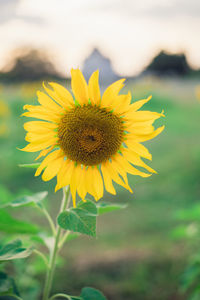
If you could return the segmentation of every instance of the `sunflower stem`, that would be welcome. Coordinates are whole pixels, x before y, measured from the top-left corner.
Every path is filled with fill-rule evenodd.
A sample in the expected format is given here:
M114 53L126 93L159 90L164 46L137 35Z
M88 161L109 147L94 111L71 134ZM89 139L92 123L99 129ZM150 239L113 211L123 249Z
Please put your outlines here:
M44 206L43 204L41 207L41 211L43 212L47 219L47 221L48 221L51 228L52 232L55 237L56 233L56 229L53 221L50 215Z
M52 285L53 278L56 264L56 260L59 248L58 246L59 244L61 233L61 228L57 223L56 229L56 233L54 237L54 245L50 254L50 256L49 269L47 270L46 279L43 296L42 300L48 300ZM70 194L69 185L66 190L66 188L63 188L63 198L61 203L60 212L60 213L66 210L67 207L70 201L71 196Z
M69 229L62 237L60 240L59 244L58 248L59 247L60 250L68 237L70 233Z
M55 299L59 297L60 298L65 298L69 300L72 300L72 296L65 294L59 293L54 295L48 300L52 300ZM79 299L81 300L83 298L79 297L73 296L73 300L74 299L80 300Z

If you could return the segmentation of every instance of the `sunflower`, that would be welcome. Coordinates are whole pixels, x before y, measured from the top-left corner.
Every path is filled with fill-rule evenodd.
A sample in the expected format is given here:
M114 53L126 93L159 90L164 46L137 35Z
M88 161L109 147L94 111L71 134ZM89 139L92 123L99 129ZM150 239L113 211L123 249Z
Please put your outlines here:
M147 177L156 172L143 162L141 158L152 159L151 155L144 145L140 143L156 137L164 128L164 126L155 129L152 124L157 119L164 115L161 113L146 111L137 111L152 97L132 103L131 105L131 93L123 94L118 94L124 85L125 79L120 79L109 86L105 91L101 97L99 85L99 74L98 70L91 74L88 85L79 69L71 69L71 85L74 96L74 99L69 91L59 84L51 82L43 86L46 93L39 91L37 93L39 105L36 106L28 105L23 106L28 111L22 114L23 116L40 119L36 121L30 121L24 124L24 128L27 132L25 139L29 144L22 151L34 152L41 151L36 159L46 156L36 171L35 176L39 176L43 170L42 179L46 181L50 180L57 175L57 184L54 191L56 191L65 186L70 185L74 208L76 205L76 192L84 200L87 193L91 194L96 201L103 196L104 188L111 194L116 194L113 181L132 192L127 180L127 173ZM136 166L144 168L147 173L136 168Z

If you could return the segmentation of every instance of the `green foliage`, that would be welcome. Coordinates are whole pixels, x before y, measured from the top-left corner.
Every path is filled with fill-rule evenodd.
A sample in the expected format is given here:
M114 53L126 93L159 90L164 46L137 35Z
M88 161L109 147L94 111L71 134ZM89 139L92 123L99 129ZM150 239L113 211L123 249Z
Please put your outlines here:
M99 215L110 212L126 208L128 206L125 204L113 204L107 203L101 202L103 203L99 203L97 206L98 211L98 215Z
M8 189L7 189L2 185L0 185L0 208L5 206L5 205L12 200L13 196Z
M28 257L32 252L32 248L26 248L22 247L22 243L20 240L16 240L12 242L1 247L0 250L0 262L2 262L10 260L18 259Z
M175 215L175 216L178 220L187 221L200 221L200 205L195 205L197 204L193 205L192 206L192 207L182 210L179 210Z
M9 277L6 273L2 272L0 272L0 300L1 298L2 300L1 296L8 294L10 294L15 293L13 294L19 295L19 293L16 286L14 281L13 278Z
M97 204L89 200L85 202L82 201L78 203L77 208L71 208L64 212L59 215L57 220L60 227L67 230L71 230L71 231L85 234L91 236L96 236L96 217L99 215L110 212L118 210L126 207L126 205L119 204L115 204L103 203Z
M35 225L24 221L18 220L12 217L6 210L2 209L0 211L0 231L5 233L9 233L16 234L14 233L23 234L35 234L39 232L39 227Z
M71 231L85 234L91 236L96 236L96 225L97 209L95 204L91 201L84 202L80 201L76 208L71 208L64 212L59 215L57 220L60 227L67 230L71 230Z
M195 257L192 262L190 262L181 277L181 291L184 292L188 292L189 296L187 299L190 300L199 300L200 298L200 287L199 283L200 279L200 257Z
M84 299L82 300L106 300L105 296L99 291L93 288L87 287L86 287L82 289L81 294L80 296Z
M33 203L40 206L40 202L45 199L48 193L49 192L45 191L43 192L37 193L33 195L29 196L23 196L19 197L8 204L11 206L14 207L29 205L27 204Z
M40 165L40 163L34 163L30 164L20 164L17 166L24 168L30 168L37 169Z
M164 81L151 78L129 84L135 100L153 93L153 99L145 105L145 109L160 111L164 108L168 117L163 121L167 123L166 130L152 142L148 142L148 147L153 156L152 167L156 169L159 175L145 179L134 176L129 176L130 185L134 188L134 195L130 194L117 185L117 198L105 192L105 201L112 201L129 202L129 208L125 213L117 211L117 216L113 213L103 219L103 228L100 239L88 243L87 239L76 240L68 250L62 252L65 263L62 267L62 272L67 272L76 260L77 252L74 248L82 250L81 259L87 251L95 254L96 247L99 251L100 261L105 257L107 248L113 248L120 252L136 253L136 258L130 264L127 256L128 265L118 267L119 260L111 265L99 267L98 256L95 266L97 270L96 274L88 272L87 265L83 276L76 274L74 270L69 276L71 281L67 286L71 286L72 290L76 290L78 286L93 285L110 287L110 293L113 299L164 300L162 299L180 298L176 292L178 287L180 275L185 265L185 255L189 256L199 247L192 234L188 244L188 232L192 232L196 222L192 228L188 222L189 220L174 219L174 211L182 209L189 211L192 203L196 203L199 192L200 141L199 136L200 125L199 120L200 106L194 95L195 82L171 80ZM53 182L44 182L39 178L33 178L34 169L27 166L20 168L16 167L19 162L30 162L35 158L35 154L15 150L24 144L23 118L19 118L24 104L31 100L26 101L20 90L22 86L4 87L1 96L10 105L12 116L9 121L10 136L1 140L0 153L2 157L1 164L0 180L12 193L25 187L34 191L47 190L53 190ZM182 242L169 238L169 233L177 224L183 226L179 231L183 238ZM52 213L56 212L59 196L59 191L55 196L55 201L48 202ZM33 219L34 210L25 209L26 218ZM66 283L56 280L55 287L66 288ZM8 193L3 195L0 190L0 203L9 198ZM144 268L144 272L139 277L140 263ZM158 253L159 267L157 263L157 259L150 253ZM20 217L14 215L12 209L12 215L21 221L22 213ZM44 224L37 215L37 223ZM68 261L68 255L74 259ZM26 260L15 260L22 263ZM26 267L34 269L34 265ZM36 237L39 242L44 240ZM148 257L143 257L144 251ZM26 280L20 286L24 287ZM17 274L22 274L22 270L20 270ZM28 295L23 299L30 299ZM168 266L171 266L169 275ZM37 278L36 272L33 277ZM19 126L15 125L17 120ZM40 299L36 295L35 299Z

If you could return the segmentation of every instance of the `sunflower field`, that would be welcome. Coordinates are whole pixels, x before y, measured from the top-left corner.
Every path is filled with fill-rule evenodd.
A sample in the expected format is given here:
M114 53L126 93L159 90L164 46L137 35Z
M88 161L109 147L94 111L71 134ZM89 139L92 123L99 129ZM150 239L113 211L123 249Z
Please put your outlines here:
M158 173L145 178L128 173L128 183L107 185L103 198L96 202L93 198L101 199L101 192L97 193L93 190L89 192L88 202L79 202L85 192L83 187L76 197L79 206L73 208L73 214L82 218L78 210L87 209L90 213L84 228L77 221L76 230L66 223L66 215L60 215L60 222L64 228L70 229L70 233L62 235L60 242L63 246L57 259L50 299L55 299L114 300L198 300L200 296L199 286L200 270L199 244L200 228L200 207L199 203L200 193L200 141L199 137L200 127L200 109L198 80L192 79L161 79L149 76L142 79L128 80L122 90L122 94L131 95L129 106L141 99L147 99L152 94L152 99L144 104L141 110L157 112L160 118L155 118L155 129L165 125L165 130L152 140L141 142L152 153L152 162L144 158L145 165L139 167L138 175L144 171L145 166L150 173L153 168ZM39 153L21 151L35 136L35 130L43 131L42 127L28 129L27 143L24 139L25 134L24 123L29 122L23 107L31 112L31 105L38 105L37 91L46 93L41 81L36 83L2 84L0 88L0 160L1 164L0 185L0 299L17 299L32 300L41 299L44 291L45 274L48 263L48 249L52 243L48 228L55 230L50 218L55 220L58 214L63 185L64 175L60 175L59 183L49 172L53 172L49 166L45 169L46 180L34 175L39 162L34 160ZM68 116L62 119L62 125L47 137L48 142L52 137L52 145L57 146L56 134L65 141L71 138L75 140L84 137L81 141L86 149L83 153L76 152L76 142L69 147L60 143L71 160L78 155L81 164L90 164L91 175L82 174L82 167L77 173L75 183L82 179L88 182L99 182L100 170L91 166L102 161L102 157L91 157L85 155L85 151L99 145L102 139L97 130L84 127L81 135L75 127L78 121L80 127L86 114L92 123L92 113L98 116L97 128L99 126L102 112L98 110L99 95L91 84L90 99L94 95L95 103L81 106L77 105ZM104 145L103 158L114 153L129 129L122 126L110 108L109 116L104 114L105 120L109 118L113 130L108 138L110 143ZM65 135L64 127L68 121L72 129L72 137ZM71 91L70 82L63 81L58 83ZM105 176L112 170L101 170L104 181L110 178ZM78 88L76 99L84 97ZM75 206L74 188L69 181ZM108 153L112 142L117 148ZM101 92L106 90L106 86L100 86ZM95 208L100 216L96 218ZM94 229L94 219L98 221ZM118 110L125 114L122 107ZM57 183L58 191L54 192ZM58 157L57 166L60 162Z

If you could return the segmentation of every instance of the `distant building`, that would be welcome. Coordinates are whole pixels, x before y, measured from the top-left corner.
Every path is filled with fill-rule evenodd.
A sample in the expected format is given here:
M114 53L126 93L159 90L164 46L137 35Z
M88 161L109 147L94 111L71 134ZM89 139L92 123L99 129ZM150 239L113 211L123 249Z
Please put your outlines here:
M83 73L86 79L88 80L91 75L94 71L98 69L99 71L100 77L99 75L100 84L104 85L105 84L110 84L119 79L120 78L115 72L112 67L111 60L106 57L103 56L97 48L94 48L94 49L90 55L85 59L83 67Z

